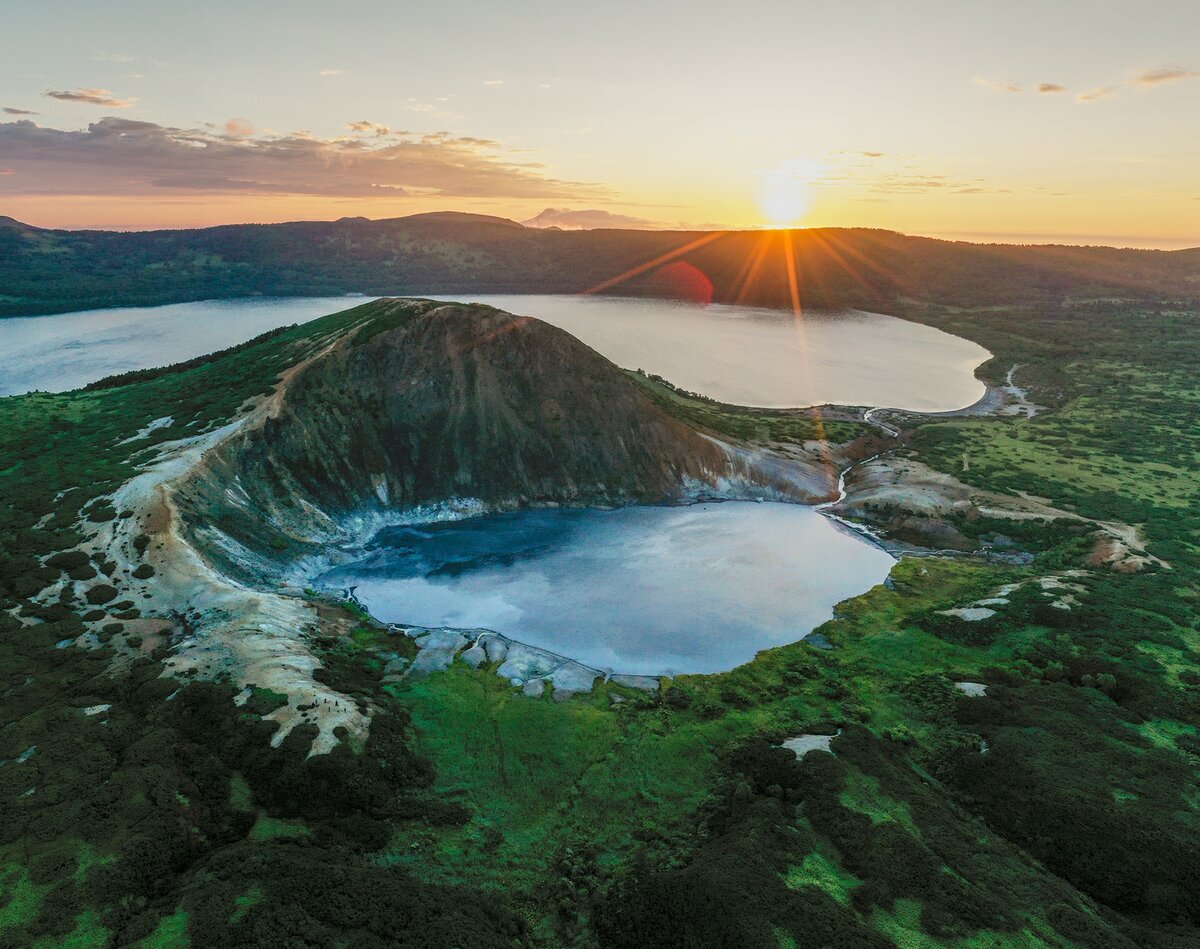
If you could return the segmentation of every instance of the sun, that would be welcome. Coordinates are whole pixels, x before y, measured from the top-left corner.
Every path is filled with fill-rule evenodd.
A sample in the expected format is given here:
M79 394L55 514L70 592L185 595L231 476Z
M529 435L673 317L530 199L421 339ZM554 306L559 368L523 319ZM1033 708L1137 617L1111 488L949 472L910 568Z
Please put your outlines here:
M814 183L823 169L818 163L805 159L793 159L782 164L773 169L759 173L759 206L764 217L768 222L777 226L792 225L802 220L810 210L814 199Z

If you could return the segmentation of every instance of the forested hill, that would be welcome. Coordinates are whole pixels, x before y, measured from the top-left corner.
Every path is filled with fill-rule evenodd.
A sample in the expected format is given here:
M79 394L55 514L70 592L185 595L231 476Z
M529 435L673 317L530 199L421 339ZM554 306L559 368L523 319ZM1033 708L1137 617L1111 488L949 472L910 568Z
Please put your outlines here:
M828 228L788 232L577 231L540 230L484 215L438 213L375 221L360 218L267 225L234 225L195 230L132 232L47 230L0 217L0 316L39 314L115 305L146 305L214 298L359 293L377 295L489 292L611 292L679 297L779 307L791 305L790 270L796 273L795 291L805 306L885 307L907 300L966 307L1056 304L1101 299L1200 299L1200 248L1170 252L1097 247L986 245L918 238L883 230Z

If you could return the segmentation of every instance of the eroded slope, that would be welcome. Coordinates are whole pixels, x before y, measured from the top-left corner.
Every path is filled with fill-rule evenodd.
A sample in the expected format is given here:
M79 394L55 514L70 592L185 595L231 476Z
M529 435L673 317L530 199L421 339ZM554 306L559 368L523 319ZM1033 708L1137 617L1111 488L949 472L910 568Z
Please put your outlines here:
M237 420L207 434L163 446L158 459L114 494L114 505L130 515L105 524L93 537L94 548L133 570L141 561L153 568L153 581L136 584L150 611L184 617L185 632L166 665L172 673L230 677L239 684L286 693L289 703L271 714L281 725L276 741L302 721L319 726L318 752L336 745L335 729L362 736L370 713L312 679L317 662L309 645L318 628L316 609L292 586L310 565L366 540L380 524L462 510L481 511L544 504L662 503L703 495L815 499L831 493L829 459L781 458L719 441L668 415L626 374L562 330L486 307L395 300L284 373L273 394Z

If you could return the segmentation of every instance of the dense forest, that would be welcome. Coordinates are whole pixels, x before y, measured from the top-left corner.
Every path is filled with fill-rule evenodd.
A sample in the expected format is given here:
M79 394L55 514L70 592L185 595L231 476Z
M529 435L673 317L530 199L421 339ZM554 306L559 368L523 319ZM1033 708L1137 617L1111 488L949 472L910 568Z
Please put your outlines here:
M365 294L370 296L482 292L623 293L788 308L794 291L802 286L804 306L883 308L911 299L964 307L1056 304L1114 297L1152 299L1194 296L1200 276L1200 249L1171 252L1090 247L986 245L911 237L883 230L827 228L792 231L689 232L614 230L574 231L528 228L500 218L442 213L375 221L362 219L144 232L66 231L40 229L0 217L0 316L27 315L114 306L147 305L232 297Z

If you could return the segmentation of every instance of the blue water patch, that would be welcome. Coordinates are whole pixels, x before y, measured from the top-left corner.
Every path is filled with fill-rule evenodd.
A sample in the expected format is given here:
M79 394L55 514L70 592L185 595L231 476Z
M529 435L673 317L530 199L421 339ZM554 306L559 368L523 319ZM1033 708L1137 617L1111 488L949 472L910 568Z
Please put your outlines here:
M894 562L890 555L805 506L772 503L728 502L676 507L532 510L382 530L365 559L326 573L319 581L326 587L351 588L372 614L385 621L422 626L483 627L602 669L631 674L706 673L727 670L750 660L760 650L799 640L831 616L834 605L883 581Z

